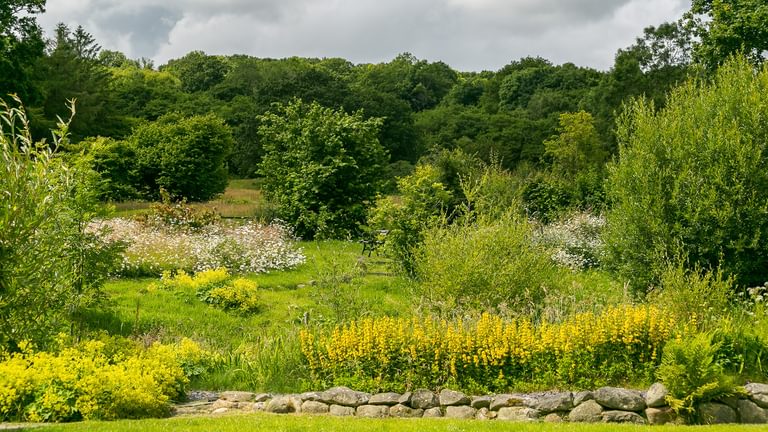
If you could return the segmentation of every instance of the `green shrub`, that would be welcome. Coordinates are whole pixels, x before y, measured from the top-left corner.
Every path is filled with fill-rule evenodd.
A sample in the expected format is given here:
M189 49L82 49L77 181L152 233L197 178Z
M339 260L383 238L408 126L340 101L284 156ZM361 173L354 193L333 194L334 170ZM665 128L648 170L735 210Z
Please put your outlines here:
M258 286L255 282L242 278L232 278L225 267L195 273L193 277L182 270L174 272L167 271L163 272L159 288L172 290L182 294L193 295L202 301L213 306L226 310L244 313L252 313L257 311L260 306L258 300Z
M139 220L150 225L158 225L163 228L188 229L196 229L217 223L221 218L215 210L204 208L197 208L187 205L185 198L177 202L173 202L170 195L165 189L161 188L160 191L161 202L151 204L150 209L150 213L141 216Z
M348 114L343 111L323 107L316 102L308 104L296 99L286 105L277 104L272 112L259 117L261 124L259 131L265 151L259 172L264 178L264 192L277 206L278 215L295 229L296 234L304 238L346 238L360 233L360 227L365 221L367 205L384 186L384 169L386 161L386 152L379 142L378 135L382 120L378 118L365 119L362 112Z
M514 315L535 313L548 290L558 290L560 286L560 274L544 249L533 241L530 226L524 218L509 212L498 219L481 217L476 221L429 229L425 232L423 244L416 250L415 271L419 282L416 291L430 306L442 313L459 313L470 310L491 311L507 311Z
M676 256L685 256L692 267L721 269L725 277L733 276L737 284L748 287L768 281L768 241L768 220L765 216L768 209L768 130L765 126L768 115L768 68L757 72L745 59L737 58L721 67L711 83L692 81L672 91L665 108L657 112L652 103L641 99L630 104L618 123L619 159L610 169L607 191L612 205L608 214L607 247L611 265L630 281L635 292L643 293L646 287L657 282L669 259Z
M698 422L702 420L698 411L698 405L715 399L743 394L743 390L735 384L735 380L726 374L722 365L716 361L716 354L720 348L718 343L713 343L711 334L701 333L689 339L675 340L668 342L664 348L661 363L657 371L657 378L666 386L669 391L667 402L674 411L689 421Z

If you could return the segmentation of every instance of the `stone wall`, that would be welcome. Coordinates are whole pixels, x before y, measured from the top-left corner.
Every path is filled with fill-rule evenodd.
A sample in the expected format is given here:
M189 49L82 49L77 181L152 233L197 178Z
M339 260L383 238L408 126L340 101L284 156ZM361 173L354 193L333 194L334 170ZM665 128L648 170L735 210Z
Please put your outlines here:
M446 389L437 393L427 390L418 390L404 394L392 393L369 394L344 387L336 387L325 391L296 394L275 395L244 392L224 392L220 394L205 394L202 399L175 406L176 415L201 414L220 414L233 411L251 412L262 411L279 414L287 413L378 418L395 417L441 417L463 419L532 422L601 422L647 424L652 425L681 422L664 400L668 390L658 382L645 391L606 387L593 391L571 392L548 392L525 394L501 394L481 396L468 396L463 393ZM752 383L745 386L747 398L728 398L703 404L699 408L704 423L711 424L733 423L768 423L768 385Z

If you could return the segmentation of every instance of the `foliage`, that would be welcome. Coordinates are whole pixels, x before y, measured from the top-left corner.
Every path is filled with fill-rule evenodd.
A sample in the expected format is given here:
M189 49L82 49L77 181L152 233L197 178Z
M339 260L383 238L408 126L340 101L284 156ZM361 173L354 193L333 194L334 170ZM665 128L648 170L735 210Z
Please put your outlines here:
M574 271L578 271L601 266L605 247L602 238L602 234L605 224L605 219L601 216L588 213L575 213L567 217L553 223L541 226L539 230L534 231L535 241L540 243L552 251L551 257L553 261L559 265L564 266Z
M601 167L607 159L608 154L604 149L594 125L594 121L591 115L583 110L575 113L566 113L560 114L560 124L557 135L544 142L545 156L552 158L552 168L555 173L570 178L583 171Z
M693 0L690 12L685 15L686 24L691 27L698 38L694 45L694 54L696 59L713 71L731 56L738 54L742 54L755 64L760 64L765 60L768 47L768 32L764 24L768 19L768 5L759 0L741 0L735 1L713 0Z
M212 114L187 117L169 113L154 122L143 124L135 129L129 139L136 153L138 178L140 191L146 198L156 198L160 188L164 188L175 199L187 198L192 201L201 201L209 199L223 192L227 184L227 170L224 163L231 149L232 143L231 131L221 119Z
M741 395L745 392L735 384L733 379L725 374L722 366L715 361L715 354L719 348L717 344L713 344L711 334L702 333L688 339L670 341L664 348L661 362L656 374L659 380L666 386L669 391L667 402L674 411L685 418L694 422L704 420L700 418L697 409L700 404L718 398Z
M422 387L433 389L447 387L479 392L501 392L535 386L571 386L593 388L603 385L624 383L634 380L647 380L658 362L663 345L674 336L675 322L661 310L651 307L625 306L607 309L599 314L586 313L573 316L560 324L541 323L537 326L527 319L505 321L497 316L484 314L475 322L441 321L430 318L396 319L391 318L363 319L329 330L302 330L301 335L302 349L317 385L344 384L371 391L402 391Z
M206 353L195 343L186 338L176 345L155 344L145 349L132 342L108 339L106 341L90 340L75 345L65 344L55 352L35 351L28 346L18 353L7 355L0 362L0 420L9 421L55 422L77 420L160 417L170 414L170 401L183 399L188 379L184 369L203 364Z
M297 99L286 105L277 104L273 111L261 117L262 125L259 130L266 152L259 171L264 177L264 189L268 197L276 202L279 215L293 227L298 235L305 238L342 238L360 233L360 226L365 220L366 206L374 197L382 185L382 172L386 159L386 153L379 143L377 136L381 123L379 119L364 119L362 112L351 114L323 107L316 103L307 104Z
M182 90L189 92L203 91L208 90L223 81L228 71L227 64L218 57L214 56L209 56L201 51L191 51L183 57L169 61L161 70L169 72L179 78Z
M224 223L206 226L193 231L171 229L155 226L149 226L133 220L117 218L97 222L91 227L106 226L110 231L106 238L111 241L121 241L128 244L119 273L123 275L157 276L164 270L174 270L181 269L192 272L225 267L236 273L252 273L267 272L271 270L293 268L304 261L304 256L293 244L290 230L279 224L263 225L249 221L241 224L233 223Z
M559 290L557 271L546 252L533 241L531 229L526 220L510 212L498 218L481 218L473 223L458 223L453 225L428 229L424 234L424 240L415 253L415 273L419 282L416 291L430 307L444 315L462 313L468 311L507 311L515 316L534 314L547 290Z
M423 240L423 232L427 227L440 223L453 195L440 180L440 171L432 165L419 164L411 175L398 179L398 189L401 195L397 198L390 196L380 196L369 213L368 225L375 230L388 230L383 248L386 255L393 259L394 266L400 271L409 275L413 275L414 269L414 250Z
M48 144L32 141L24 111L2 103L0 118L0 157L4 163L0 173L0 193L3 197L3 203L0 207L0 324L0 347L12 346L26 339L41 342L55 331L72 322L83 309L93 305L99 297L100 285L116 255L116 248L88 232L85 227L97 213L98 204L92 192L88 170L76 164L69 164L54 155ZM67 132L66 124L62 123L54 135L53 147L66 143Z
M160 288L173 290L182 293L194 293L201 301L225 310L243 313L254 313L260 308L259 301L258 285L254 282L243 278L234 278L230 276L226 268L219 268L209 270L204 270L191 276L182 270L175 272L165 271L161 277Z
M162 201L159 203L153 203L150 207L150 211L141 221L151 226L152 225L170 229L191 230L198 229L215 224L220 220L220 216L216 213L215 209L197 208L187 205L185 198L178 202L172 202L170 195L164 189L160 189L160 193Z
M95 191L101 200L120 201L139 198L137 174L135 168L136 150L125 141L102 137L86 138L78 144L77 149L81 154L81 161L89 166L89 168L98 173L99 177L94 186Z
M35 14L44 12L45 0L9 0L0 3L0 99L6 99L7 94L15 94L23 100L30 101L39 97L39 91L33 81L34 67L37 62L44 54L45 45L42 29L37 25Z
M764 216L767 210L768 174L765 170L767 130L764 126L768 113L768 69L757 73L745 59L735 59L721 68L711 84L692 81L672 92L666 107L658 111L649 103L639 99L633 103L618 125L620 160L610 168L608 192L612 207L608 214L607 242L609 259L614 267L633 284L633 291L642 293L650 283L657 281L668 260L677 256L685 256L692 267L721 269L726 277L733 276L737 284L751 285L764 282L768 277L764 264L768 255L768 243L762 241L768 234L768 221Z

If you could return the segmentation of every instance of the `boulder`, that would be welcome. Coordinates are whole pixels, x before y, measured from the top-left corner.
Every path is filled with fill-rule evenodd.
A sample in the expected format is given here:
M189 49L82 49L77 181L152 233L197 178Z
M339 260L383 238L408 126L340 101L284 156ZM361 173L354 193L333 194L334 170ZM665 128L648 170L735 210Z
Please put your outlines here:
M523 402L525 406L535 409L541 413L544 414L561 411L570 411L573 407L573 396L571 392L561 392L559 393L549 393L525 398Z
M660 383L654 383L647 392L645 396L645 402L647 407L655 408L665 406L667 405L666 398L668 394L668 390L664 384Z
M768 408L768 384L752 383L748 383L744 387L748 394L750 399L761 408Z
M272 394L266 393L260 393L255 395L254 396L252 400L252 401L258 403L262 402L266 402L272 398Z
M225 391L220 394L219 399L234 402L249 402L253 400L255 396L255 393L242 391Z
M336 405L330 405L329 410L329 414L335 416L355 416L355 408L346 406Z
M750 424L763 424L768 423L768 411L762 408L750 400L738 400L738 412L741 423Z
M476 409L489 408L490 408L491 400L492 400L490 396L476 396L471 399L471 401L470 406Z
M442 389L439 394L439 404L442 406L447 406L470 405L470 398L465 395L464 393L447 389Z
M421 389L413 392L413 393L410 399L410 407L418 409L423 409L425 410L439 406L439 401L436 395L432 391Z
M443 413L440 407L435 407L424 410L423 415L424 418L438 418L443 417Z
M540 413L536 410L531 408L520 406L515 406L511 407L503 407L498 410L497 418L498 420L517 421L523 422L528 421L534 421L538 419Z
M217 415L222 414L223 414L229 411L229 408L222 407L212 411L211 414Z
M635 412L618 410L612 410L608 411L604 411L601 415L602 421L608 423L625 423L642 424L646 424L646 420L640 415Z
M286 395L279 395L281 396L276 396L268 402L266 409L267 412L283 414L286 413L300 413L301 411L302 400L298 396Z
M328 395L323 392L306 392L299 395L300 398L304 401L308 401L325 402L329 399L329 395Z
M677 420L677 414L669 407L660 407L658 408L650 407L645 410L646 417L649 424L654 425L663 425L669 423L675 423Z
M307 400L302 403L301 408L301 413L314 414L325 414L329 412L329 405L321 402Z
M356 416L360 417L369 418L384 418L389 416L389 407L382 405L361 405L356 408Z
M736 411L730 407L724 404L711 402L707 403L704 403L699 406L699 414L701 419L704 424L718 424L737 423L738 419Z
M542 420L546 423L560 423L564 421L562 413L559 413L553 412L551 413L546 415Z
M371 396L369 393L366 393L352 390L346 387L335 387L321 393L322 399L318 400L318 401L329 404L334 404L344 406L355 407L367 404Z
M421 409L414 409L402 404L398 404L390 407L389 414L391 417L410 418L415 418L422 417L425 411Z
M497 413L493 411L492 412L488 407L478 408L475 417L475 419L480 420L491 420L496 418Z
M504 407L523 406L523 398L521 395L509 394L500 394L493 397L493 398L490 404L490 410L497 411Z
M409 405L410 407L410 401L413 394L412 392L405 392L398 400L398 404Z
M573 403L574 407L579 405L589 400L593 400L594 399L593 394L591 391L582 391L574 393L573 398Z
M568 415L568 420L572 422L576 422L593 423L602 421L601 415L604 410L602 406L593 400L588 400L575 407Z
M230 401L226 400L220 399L216 401L211 405L211 410L216 410L222 408L229 408L227 409L237 408L237 402Z
M469 406L465 405L458 406L447 406L445 410L445 418L468 419L472 419L475 417L477 410Z
M371 396L368 402L369 405L382 405L393 406L398 404L401 395L397 393L388 392L390 393L385 393L375 394Z
M624 411L640 412L646 408L645 401L640 392L621 388L609 387L602 387L593 393L595 401L605 408Z

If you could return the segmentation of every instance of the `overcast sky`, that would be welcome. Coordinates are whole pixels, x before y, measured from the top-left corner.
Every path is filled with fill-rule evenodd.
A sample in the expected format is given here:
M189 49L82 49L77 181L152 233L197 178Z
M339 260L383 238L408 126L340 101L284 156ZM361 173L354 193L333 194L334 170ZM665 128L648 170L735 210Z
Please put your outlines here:
M259 57L341 57L356 63L375 63L389 61L399 53L409 52L421 59L444 62L461 71L496 70L513 60L526 56L541 56L557 64L568 62L600 69L610 69L617 49L631 45L644 27L678 19L690 6L690 0L47 0L47 12L38 20L49 35L58 21L74 26L83 25L104 49L119 50L132 58L149 57L158 65L196 49L211 54L246 54Z

